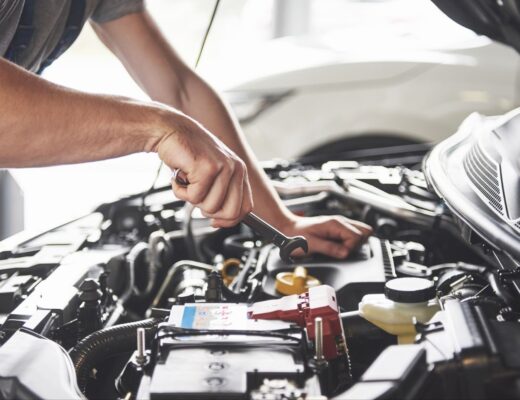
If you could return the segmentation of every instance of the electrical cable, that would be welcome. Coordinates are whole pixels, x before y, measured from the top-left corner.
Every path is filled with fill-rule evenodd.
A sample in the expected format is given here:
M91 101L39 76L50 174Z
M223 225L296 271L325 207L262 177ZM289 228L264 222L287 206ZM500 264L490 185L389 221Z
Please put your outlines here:
M104 360L112 355L123 352L131 351L135 347L137 333L136 332L138 328L145 328L147 341L151 341L155 333L160 320L151 318L151 319L117 325L97 331L89 335L80 341L69 353L76 371L78 381L78 385L82 392L86 393L87 386L90 374L92 369Z
M205 30L200 48L199 49L194 66L194 70L196 70L201 60L206 44L209 34L214 23L215 18L220 4L220 0L215 0L215 2L209 22ZM145 207L146 198L151 194L155 187L160 176L160 174L165 163L161 160L157 169L156 174L151 185L148 190L144 191L141 199L142 207Z

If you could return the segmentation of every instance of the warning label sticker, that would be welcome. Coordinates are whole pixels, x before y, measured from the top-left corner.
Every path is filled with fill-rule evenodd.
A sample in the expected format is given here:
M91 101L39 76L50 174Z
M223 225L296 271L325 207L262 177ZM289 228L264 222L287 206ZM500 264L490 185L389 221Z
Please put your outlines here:
M175 325L183 328L204 330L235 329L239 330L247 328L248 321L247 316L247 306L234 304L194 304L192 305L187 305L181 308L182 316L177 312L173 313L170 319Z

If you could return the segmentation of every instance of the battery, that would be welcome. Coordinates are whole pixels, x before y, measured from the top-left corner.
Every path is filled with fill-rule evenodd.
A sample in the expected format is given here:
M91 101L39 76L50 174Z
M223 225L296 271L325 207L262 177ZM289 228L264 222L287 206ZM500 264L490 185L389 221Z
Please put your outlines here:
M244 304L212 303L195 303L173 306L167 322L159 328L159 355L150 380L141 383L150 387L140 387L139 394L154 400L172 399L247 399L250 392L261 387L266 379L288 379L297 387L303 387L305 383L305 370L302 355L302 342L305 338L303 329L287 322L280 321L256 320L248 318L248 306Z

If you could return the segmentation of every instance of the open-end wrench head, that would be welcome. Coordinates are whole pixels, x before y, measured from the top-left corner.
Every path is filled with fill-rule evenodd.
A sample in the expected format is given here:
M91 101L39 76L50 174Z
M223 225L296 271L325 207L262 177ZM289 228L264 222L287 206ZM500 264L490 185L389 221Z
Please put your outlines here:
M280 257L284 262L289 263L293 261L291 257L292 252L298 249L302 249L306 254L308 251L308 243L304 236L297 236L295 237L290 237L286 242L279 246L280 250Z

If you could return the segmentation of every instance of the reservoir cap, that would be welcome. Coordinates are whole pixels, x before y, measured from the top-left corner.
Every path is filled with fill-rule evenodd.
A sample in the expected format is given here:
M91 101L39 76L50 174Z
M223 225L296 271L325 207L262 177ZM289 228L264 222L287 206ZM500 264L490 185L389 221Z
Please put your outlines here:
M434 298L435 296L435 288L433 282L427 279L411 277L404 277L391 280L387 282L386 281L384 293L387 298L393 301L401 303L418 303L425 302Z

